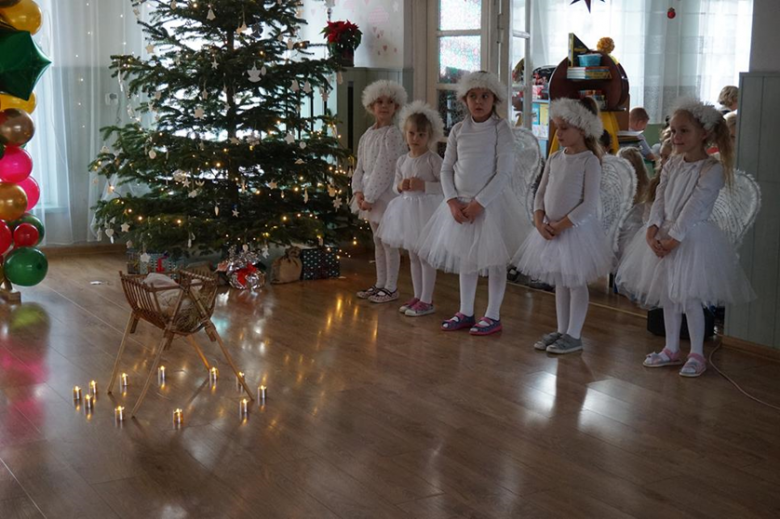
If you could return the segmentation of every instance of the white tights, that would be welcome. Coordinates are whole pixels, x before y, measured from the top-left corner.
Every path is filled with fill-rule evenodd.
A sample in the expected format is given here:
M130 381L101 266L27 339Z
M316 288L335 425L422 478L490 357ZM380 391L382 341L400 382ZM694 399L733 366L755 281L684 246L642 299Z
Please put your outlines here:
M488 307L484 316L497 321L500 319L500 309L505 293L507 281L506 267L494 267L489 269L488 284ZM478 273L470 273L466 274L460 273L460 313L469 316L474 316L474 305L479 276Z
M409 253L411 274L414 293L414 297L427 304L432 304L434 287L437 275L437 270L423 260L416 254L410 251Z
M702 302L698 300L688 300L685 304L675 303L667 300L663 302L663 311L665 327L666 343L666 348L675 353L680 350L680 334L682 323L682 315L685 314L687 319L687 323L691 346L691 353L696 353L703 356L703 347L705 328L705 322Z
M561 286L556 286L555 290L556 306L556 311L558 326L558 333L567 334L576 339L580 338L588 310L589 294L587 285L570 288Z
M400 266L400 256L399 249L390 247L384 244L377 235L378 224L370 223L373 235L373 239L375 248L375 258L377 277L375 286L379 288L384 288L393 293L397 288L397 283Z

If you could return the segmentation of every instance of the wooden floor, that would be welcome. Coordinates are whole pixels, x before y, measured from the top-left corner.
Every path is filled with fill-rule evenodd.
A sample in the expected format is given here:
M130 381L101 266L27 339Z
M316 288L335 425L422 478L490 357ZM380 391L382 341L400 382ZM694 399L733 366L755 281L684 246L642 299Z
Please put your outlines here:
M662 341L646 333L643 319L599 306L589 310L584 353L560 358L533 351L532 341L555 326L553 295L510 285L504 305L502 336L481 338L438 332L438 321L457 309L457 279L443 275L437 287L438 314L413 320L399 315L395 305L379 306L355 299L353 292L371 282L367 260L344 262L345 279L276 286L256 294L229 290L219 296L214 320L253 387L263 382L270 393L265 407L254 406L247 421L238 418L239 392L216 348L202 337L207 353L221 368L222 377L213 391L196 354L181 340L164 357L169 383L152 390L136 419L116 425L112 410L119 403L130 408L138 393L158 330L142 324L130 344L123 370L131 374L127 394L106 395L106 384L129 312L115 274L123 267L120 255L54 259L44 284L24 291L24 306L0 306L0 518L359 518L714 517L780 517L780 414L744 398L712 370L699 380L681 379L674 370L646 370L640 365L645 353L662 347ZM780 365L728 349L715 355L720 365L752 392L777 404L780 400ZM102 386L93 414L73 405L70 390L95 378ZM175 430L170 419L174 408L184 408L184 427ZM478 297L478 311L485 308L483 286ZM410 286L404 271L401 287Z

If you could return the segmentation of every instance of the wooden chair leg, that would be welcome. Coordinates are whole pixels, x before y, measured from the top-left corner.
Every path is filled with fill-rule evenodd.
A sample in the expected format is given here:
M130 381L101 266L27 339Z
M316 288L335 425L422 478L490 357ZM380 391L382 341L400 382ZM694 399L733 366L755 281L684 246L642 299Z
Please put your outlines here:
M113 390L113 385L119 370L120 361L127 343L129 335L133 333L138 322L138 318L132 312L127 323L126 327L114 365L110 381L107 386L107 391L110 395Z
M202 350L195 339L193 334L187 336L187 338L193 348L195 349L206 368L207 372L211 367L209 363Z
M212 340L217 342L225 358L232 369L235 375L240 382L250 399L253 401L255 400L253 393L243 377L239 375L239 371L214 325L210 321L206 326L206 332Z
M174 337L173 333L166 332L158 345L152 365L142 391L131 413L131 417L135 416L136 413L144 399L152 382L152 379L156 371L160 361L163 351L167 349Z

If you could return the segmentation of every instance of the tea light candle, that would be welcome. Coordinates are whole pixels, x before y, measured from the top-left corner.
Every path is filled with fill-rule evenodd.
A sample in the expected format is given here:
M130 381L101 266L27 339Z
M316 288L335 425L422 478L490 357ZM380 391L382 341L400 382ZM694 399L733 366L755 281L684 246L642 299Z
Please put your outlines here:
M85 408L89 410L93 409L94 405L94 396L88 394L84 396Z
M215 367L210 368L210 379L211 383L215 384L217 382L219 374L219 370Z
M128 377L127 373L122 373L121 376L121 386L123 387L127 387L128 385Z
M178 408L174 410L173 415L173 421L174 425L178 425L176 426L182 425L183 417L183 410L179 408Z
M77 401L81 400L82 396L82 391L80 387L78 386L74 386L73 391L73 398L76 402Z
M258 387L258 400L263 403L266 401L267 395L267 387L263 385L262 385Z
M166 370L165 366L160 366L158 369L158 381L160 384L164 384L166 379Z
M240 401L240 417L244 417L248 416L249 412L249 400L245 398Z
M120 422L124 420L124 408L125 407L119 406L115 409L115 419Z
M92 380L89 385L90 390L90 394L93 396L97 395L98 390L96 381Z
M240 390L242 388L242 384L241 383L245 376L244 372L239 372L237 377L236 378L236 389Z

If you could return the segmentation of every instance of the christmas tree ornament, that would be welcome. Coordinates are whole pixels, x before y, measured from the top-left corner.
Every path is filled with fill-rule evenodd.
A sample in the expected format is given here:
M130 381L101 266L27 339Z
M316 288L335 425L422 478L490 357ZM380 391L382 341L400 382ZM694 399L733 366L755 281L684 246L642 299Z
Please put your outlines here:
M195 118L200 120L204 118L205 116L205 110L201 107L197 107L194 111L194 116Z
M338 73L337 71L337 84L341 85L342 83L343 85L343 76L340 70Z
M290 88L293 92L297 92L300 88L299 87L298 81L294 79L291 83Z
M272 181L267 184L268 188L273 190L276 189L277 189L278 185L275 181Z
M260 70L260 74L263 76L266 76L267 74L267 70L266 66L262 66Z
M232 212L233 217L239 218L239 211L237 209L233 209Z
M151 258L151 256L147 253L145 252L141 254L139 258L142 263L147 264L150 262Z
M312 92L312 88L311 83L307 80L304 85L303 90L306 94L310 94Z
M128 223L125 223L121 224L121 232L125 233L129 232L130 228L130 226Z
M674 8L672 7L670 7L667 12L667 18L670 19L670 20L675 18L676 16L676 12Z
M308 203L309 199L309 197L308 190L304 190L304 192L303 199L304 203Z
M295 138L293 134L288 132L286 137L285 140L288 144L292 144L295 142Z
M214 207L215 216L219 216L219 207L218 205Z
M211 4L209 4L209 10L207 15L207 19L210 21L212 21L216 19L216 17L215 13Z
M170 5L170 9L172 10L176 10L178 6L177 4L177 0L171 0Z
M155 46L152 44L150 44L145 47L147 53L149 54L153 54L155 50Z
M194 198L198 196L199 192L199 190L198 189L194 189L188 193L188 197L190 198Z
M307 145L306 142L301 141L299 144L299 147L302 149L306 149Z
M153 160L156 159L157 155L156 151L153 148L149 153L149 158Z
M108 236L112 245L114 242L114 235L115 231L111 228L107 228L105 232L106 236Z
M264 75L261 71L257 69L256 64L248 71L249 79L249 81L255 83L261 81L261 74Z
M333 205L334 209L337 210L340 208L343 203L341 198L339 197L335 199L334 198Z
M217 70L219 66L215 56L215 58L213 60L211 65L213 70Z
M288 50L292 50L294 48L295 44L295 40L292 38L288 38L287 41L287 46Z

